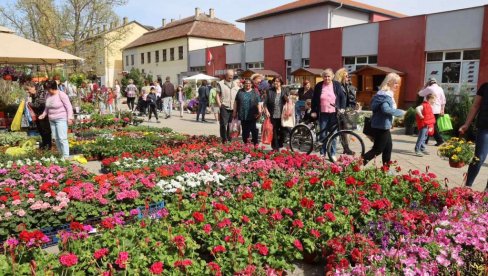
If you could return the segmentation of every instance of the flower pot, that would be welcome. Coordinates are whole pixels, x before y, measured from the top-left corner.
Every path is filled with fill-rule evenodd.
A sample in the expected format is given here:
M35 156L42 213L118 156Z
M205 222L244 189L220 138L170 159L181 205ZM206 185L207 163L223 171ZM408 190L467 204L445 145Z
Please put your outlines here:
M461 168L465 166L465 163L461 161L454 161L451 159L449 159L449 163L450 167L455 168Z
M3 78L4 80L11 81L12 80L12 76L10 75L4 75Z

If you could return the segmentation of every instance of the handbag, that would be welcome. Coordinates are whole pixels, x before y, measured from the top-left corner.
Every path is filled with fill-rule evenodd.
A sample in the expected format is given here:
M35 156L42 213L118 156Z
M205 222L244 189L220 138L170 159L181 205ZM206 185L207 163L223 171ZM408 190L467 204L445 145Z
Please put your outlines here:
M30 114L32 121L33 122L37 121L38 120L37 116L32 107L30 103L29 102L26 106L26 107L28 110Z
M262 144L266 144L270 145L272 141L273 137L273 126L270 118L266 118L262 126Z
M374 140L373 138L374 136L374 132L371 126L371 118L369 117L365 117L364 120L363 134L367 136L369 139Z
M230 124L229 129L231 138L235 138L239 137L239 136L241 132L241 125L240 120L236 119L233 119L229 124Z
M448 131L453 129L452 123L450 118L449 114L444 114L442 117L441 115L437 121L437 125L439 130L439 132L443 132Z
M289 102L284 105L281 119L282 127L291 128L293 128L295 125L295 118L294 114L295 108L293 103L291 102L293 101L287 101Z

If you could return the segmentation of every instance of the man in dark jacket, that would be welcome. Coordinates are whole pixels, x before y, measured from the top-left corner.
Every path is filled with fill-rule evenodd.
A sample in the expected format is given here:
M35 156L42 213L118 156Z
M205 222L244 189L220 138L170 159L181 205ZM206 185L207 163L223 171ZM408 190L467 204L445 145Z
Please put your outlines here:
M157 111L157 96L155 92L156 92L154 87L150 87L150 92L147 97L147 102L149 110L149 114L148 121L152 120L151 119L151 115L154 114L157 123L159 123Z
M199 106L197 114L196 121L200 121L199 120L200 113L202 116L202 122L207 122L205 119L206 109L208 105L210 90L207 80L203 80L201 85L198 90L198 94Z
M173 98L175 94L175 89L174 85L170 82L170 76L166 77L166 82L163 84L162 89L161 95L163 102L163 110L166 115L166 119L170 118L171 116L171 112L172 108Z

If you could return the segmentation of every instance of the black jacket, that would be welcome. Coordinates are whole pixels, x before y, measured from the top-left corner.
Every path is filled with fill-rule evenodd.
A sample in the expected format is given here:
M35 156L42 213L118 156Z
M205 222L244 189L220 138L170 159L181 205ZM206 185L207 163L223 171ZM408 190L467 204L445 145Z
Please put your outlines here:
M149 105L154 106L156 105L157 97L158 96L154 93L149 93L146 100Z
M354 86L350 84L342 84L341 86L346 98L346 107L355 108L356 104L356 98L357 88Z
M340 83L336 81L333 81L333 89L336 96L336 103L335 101L336 108L341 109L345 109L346 107L346 98ZM312 101L312 112L314 112L318 114L319 115L321 111L320 104L320 97L321 97L323 81L317 83L314 89L314 91Z
M274 113L274 109L276 108L275 103L275 99L277 94L276 89L273 87L267 91L263 101L263 105L267 108L271 116L272 117ZM289 92L286 88L282 88L280 105L278 108L282 111L284 106L287 101L289 97Z
M207 102L208 104L210 92L210 87L208 86L203 86L203 85L199 87L198 92L198 98L199 102Z

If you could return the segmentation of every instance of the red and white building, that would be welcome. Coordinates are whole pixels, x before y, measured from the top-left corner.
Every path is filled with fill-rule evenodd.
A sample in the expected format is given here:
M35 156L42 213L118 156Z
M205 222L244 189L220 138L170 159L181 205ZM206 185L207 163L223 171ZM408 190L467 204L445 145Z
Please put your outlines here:
M488 5L439 13L407 17L400 14L352 1L300 0L276 8L240 19L246 26L246 42L237 44L207 48L189 52L190 58L189 69L205 66L206 73L215 76L222 75L225 69L265 69L272 70L293 81L289 73L300 68L331 68L335 70L345 66L351 72L367 64L391 68L403 72L405 77L403 100L406 106L417 101L417 93L428 77L436 77L438 81L448 87L448 91L456 92L464 85L474 89L482 83L488 81ZM209 63L205 58L210 53L214 59Z

